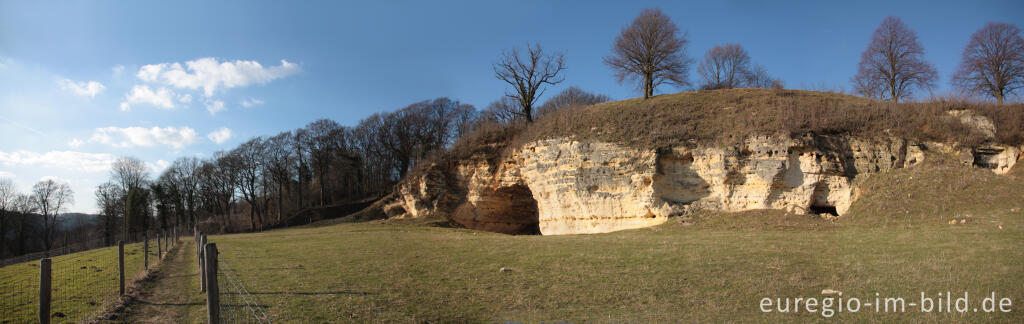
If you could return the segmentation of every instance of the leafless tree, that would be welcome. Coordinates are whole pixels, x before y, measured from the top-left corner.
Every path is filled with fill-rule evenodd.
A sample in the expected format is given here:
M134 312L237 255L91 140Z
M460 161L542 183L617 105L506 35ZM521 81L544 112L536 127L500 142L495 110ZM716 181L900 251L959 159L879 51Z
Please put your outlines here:
M47 251L52 248L58 215L74 202L73 192L68 184L64 183L59 183L50 178L36 183L33 188L33 200L36 204L36 209L42 214L44 223L44 242Z
M5 251L7 227L6 226L9 220L9 215L13 214L16 201L18 194L15 186L12 180L8 178L0 178L0 257L3 257Z
M309 150L310 160L312 166L320 188L320 206L327 205L328 201L330 187L327 181L336 153L339 149L339 145L342 128L337 122L327 119L321 119L311 123L305 127L308 132L307 145Z
M25 252L25 245L27 240L26 229L29 215L37 212L36 204L31 194L18 194L13 205L13 210L19 217L17 232L17 242L18 246L17 251L17 255L23 255Z
M556 110L564 108L580 106L587 106L609 101L612 99L604 94L595 94L589 93L575 86L571 86L548 99L537 109L537 115L541 116Z
M502 98L489 104L483 112L481 112L481 118L501 123L510 123L516 120L525 118L521 111L517 102L513 99L504 95Z
M496 77L512 86L513 91L506 95L516 100L527 122L532 122L532 111L535 103L544 92L543 85L555 85L565 80L559 75L565 68L564 53L557 53L545 54L542 48L539 44L531 46L528 43L526 57L521 56L518 50L514 48L504 52L501 59L493 67Z
M200 160L194 157L183 157L174 161L171 165L168 170L171 176L170 180L173 182L181 196L182 204L188 213L188 224L196 224L196 206L198 203L198 196L199 186L197 174L201 164Z
M241 193L244 200L250 204L250 230L256 230L263 225L263 213L264 207L261 203L261 197L260 193L263 188L262 184L264 165L264 142L262 138L258 137L249 140L241 144L230 153L236 160L238 170L237 187Z
M114 244L114 238L117 231L117 219L121 217L124 204L123 191L114 181L108 181L98 186L95 192L97 208L99 208L101 228L106 245Z
M685 35L679 35L679 29L670 18L658 9L646 9L628 26L623 28L621 34L615 38L611 56L605 58L604 62L611 67L620 83L626 80L639 83L639 87L643 92L645 99L653 96L655 88L666 83L680 87L689 86L688 73L693 60L686 56L685 51L688 41Z
M704 58L698 66L697 70L703 80L702 89L710 90L715 89L729 89L743 87L753 73L751 61L749 56L745 50L738 44L718 45L707 51Z
M784 86L784 82L780 79L771 77L762 64L754 64L752 69L745 82L745 87L772 89L782 89Z
M918 42L916 32L910 29L898 18L889 15L875 31L867 48L862 54L857 73L853 80L855 91L865 96L888 100L895 102L912 97L914 88L932 88L938 77L935 67L924 59L924 49Z
M111 176L114 181L118 183L125 194L133 188L141 188L147 180L149 175L145 163L138 159L133 157L121 157L113 162L111 166Z
M990 22L984 27L973 34L970 41L964 51L962 60L952 79L953 85L964 92L974 94L991 96L995 98L999 104L1003 103L1005 97L1024 86L1024 40L1021 36L1019 28L1011 24Z
M289 132L283 132L266 140L266 155L267 169L270 176L276 186L277 200L277 221L280 222L283 212L285 188L290 182L292 178L292 167L294 156L291 151L292 143L294 136Z

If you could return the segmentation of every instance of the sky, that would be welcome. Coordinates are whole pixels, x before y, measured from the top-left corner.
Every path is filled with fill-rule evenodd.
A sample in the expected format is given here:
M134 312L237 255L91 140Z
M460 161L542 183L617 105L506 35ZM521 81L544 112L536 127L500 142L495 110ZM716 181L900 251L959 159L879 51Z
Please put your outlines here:
M534 43L566 55L565 81L547 90L547 97L571 85L620 100L640 96L634 84L619 84L602 59L610 53L613 38L645 8L661 8L691 40L685 54L698 60L713 46L737 42L774 77L782 78L788 88L848 91L860 54L885 16L896 15L919 34L919 40L940 76L936 93L950 92L949 79L971 34L992 20L1024 26L1024 1L340 1L0 1L0 177L11 178L22 193L44 178L67 182L75 192L75 202L67 211L96 213L94 188L109 179L109 162L126 155L145 160L154 177L179 156L207 157L255 136L268 136L301 127L323 117L351 127L372 113L396 110L418 101L446 96L482 109L505 93L506 85L494 77L492 66L504 50ZM659 88L661 94L687 89ZM690 81L696 83L695 71L691 70Z

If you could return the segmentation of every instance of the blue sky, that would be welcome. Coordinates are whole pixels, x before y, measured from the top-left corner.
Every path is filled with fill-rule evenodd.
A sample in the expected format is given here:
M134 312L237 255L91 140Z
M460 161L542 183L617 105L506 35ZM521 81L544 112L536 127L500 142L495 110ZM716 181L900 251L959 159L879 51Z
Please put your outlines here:
M991 20L1024 26L1024 1L674 1L376 1L288 2L242 1L1 1L0 6L0 177L11 177L24 193L38 180L51 176L70 183L77 194L72 212L95 212L93 189L109 177L108 161L120 156L136 156L151 164L154 175L177 156L208 156L218 149L228 149L248 138L293 129L325 116L348 126L373 113L394 110L420 100L446 96L482 108L503 94L506 86L494 77L491 65L504 49L534 41L567 54L566 82L551 89L549 95L573 84L620 100L637 96L634 85L619 85L601 59L609 53L612 40L644 7L661 7L691 39L687 55L698 59L715 44L739 43L774 76L781 77L789 88L848 89L859 55L884 17L894 14L919 33L921 43L940 74L938 93L949 92L949 78L970 35ZM661 93L680 91L661 87Z

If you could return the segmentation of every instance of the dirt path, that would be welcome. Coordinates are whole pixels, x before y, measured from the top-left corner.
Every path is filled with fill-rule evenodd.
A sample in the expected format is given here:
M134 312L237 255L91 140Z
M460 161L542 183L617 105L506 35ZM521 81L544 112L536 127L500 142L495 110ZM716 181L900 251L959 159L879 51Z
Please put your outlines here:
M108 321L112 323L193 323L202 322L205 311L205 298L199 291L199 277L194 252L194 244L184 237L181 244L172 250L170 255L160 267L155 271L150 279L140 283L132 299L114 320Z

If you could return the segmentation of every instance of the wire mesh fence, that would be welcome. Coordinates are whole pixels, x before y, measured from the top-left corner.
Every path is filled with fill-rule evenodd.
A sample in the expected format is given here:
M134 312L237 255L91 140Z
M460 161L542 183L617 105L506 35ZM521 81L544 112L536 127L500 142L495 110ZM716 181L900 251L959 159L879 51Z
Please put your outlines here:
M45 294L39 289L41 280L48 280L50 287L48 295L49 307L47 317L51 323L67 323L80 322L98 315L118 301L120 293L119 254L117 246L103 247L101 239L74 244L70 244L65 248L47 251L50 266L48 276L40 270L41 261L34 261L15 263L0 267L0 323L40 322L40 302ZM138 237L138 242L124 245L125 281L129 285L146 273L148 260L149 267L154 266L160 258L156 239L164 235L144 235ZM146 243L147 236L151 239Z
M217 269L220 310L220 323L272 323L261 305L257 300L247 289L227 260L219 255Z

